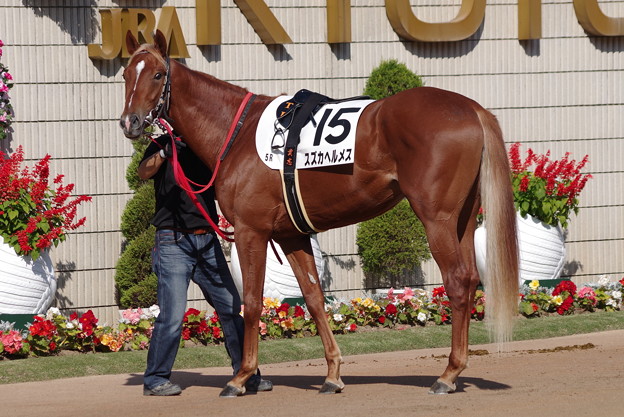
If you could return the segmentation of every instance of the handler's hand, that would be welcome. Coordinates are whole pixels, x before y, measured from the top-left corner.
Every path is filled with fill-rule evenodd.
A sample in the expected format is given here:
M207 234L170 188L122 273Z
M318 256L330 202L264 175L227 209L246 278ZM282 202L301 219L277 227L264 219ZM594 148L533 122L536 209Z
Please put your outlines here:
M168 142L163 150L164 155L167 159L173 157L173 151L172 149L171 142ZM182 151L186 146L186 144L180 140L175 140L175 144L177 153L180 154Z

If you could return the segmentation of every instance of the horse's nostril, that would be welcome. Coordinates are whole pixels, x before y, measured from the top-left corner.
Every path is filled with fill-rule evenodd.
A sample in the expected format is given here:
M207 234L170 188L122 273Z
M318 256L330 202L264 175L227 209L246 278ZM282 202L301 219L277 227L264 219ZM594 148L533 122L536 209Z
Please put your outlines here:
M122 130L125 128L124 121L122 117L119 121L119 124Z
M139 118L136 114L132 114L130 118L132 128L134 129L138 128L140 124L139 119Z

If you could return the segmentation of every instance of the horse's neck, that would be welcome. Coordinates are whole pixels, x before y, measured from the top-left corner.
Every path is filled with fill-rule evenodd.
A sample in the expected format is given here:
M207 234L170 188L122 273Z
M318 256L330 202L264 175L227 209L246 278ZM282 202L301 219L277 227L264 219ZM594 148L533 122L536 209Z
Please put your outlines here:
M169 115L173 121L173 127L190 147L206 165L213 169L223 142L226 138L227 132L241 102L246 94L246 90L202 73L194 71L172 60L171 83L171 104Z

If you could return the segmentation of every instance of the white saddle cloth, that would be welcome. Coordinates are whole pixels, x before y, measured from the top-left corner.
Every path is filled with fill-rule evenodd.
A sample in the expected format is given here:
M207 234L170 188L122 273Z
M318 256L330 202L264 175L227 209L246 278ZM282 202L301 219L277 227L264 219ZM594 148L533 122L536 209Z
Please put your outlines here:
M304 169L353 163L356 131L359 118L364 108L375 100L354 100L342 102L326 104L313 116L314 122L310 121L301 129L296 162L296 169ZM292 96L280 96L270 103L261 116L256 133L256 146L259 157L272 169L283 169L284 163L284 147L288 133L277 121L276 111L280 104L292 98Z

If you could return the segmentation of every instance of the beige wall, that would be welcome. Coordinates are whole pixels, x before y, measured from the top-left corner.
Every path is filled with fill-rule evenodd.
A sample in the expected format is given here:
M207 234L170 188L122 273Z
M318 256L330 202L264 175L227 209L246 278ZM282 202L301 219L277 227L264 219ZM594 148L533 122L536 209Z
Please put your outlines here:
M152 9L158 17L162 6L176 6L191 56L186 62L192 68L207 72L257 93L276 94L307 88L336 97L359 95L370 72L383 59L395 58L423 77L426 84L466 94L494 112L500 120L508 142L521 141L538 151L552 150L554 156L569 151L577 158L590 154L589 169L594 176L581 197L581 213L572 219L567 238L567 270L578 283L596 280L601 275L624 276L624 173L621 162L624 156L623 127L624 91L622 87L624 39L588 36L578 24L571 1L553 1L542 4L542 39L531 41L517 41L517 2L488 1L484 23L476 34L464 41L444 43L405 42L399 39L387 20L383 0L352 0L352 43L332 46L326 43L325 0L266 1L295 43L282 46L264 46L231 0L222 0L223 44L215 47L195 46L195 2L191 0L147 0L123 1L67 0L56 2L37 0L2 0L0 7L0 37L5 43L3 59L17 82L11 93L16 114L11 149L22 143L31 159L50 153L54 158L52 171L65 174L68 181L76 182L77 192L93 195L93 202L81 210L88 218L88 224L52 252L58 266L60 286L58 293L59 305L80 310L91 308L108 323L116 319L113 276L122 241L119 225L120 213L131 195L123 176L132 151L116 124L122 105L122 60L102 61L88 59L86 44L101 42L99 9L129 6ZM333 293L349 296L359 293L363 280L354 242L354 226L320 235L319 240L328 257ZM424 21L450 21L459 8L459 1L426 2L422 0L412 2L414 12ZM601 10L613 17L624 16L623 1L600 1ZM441 282L434 263L422 267L428 284Z

